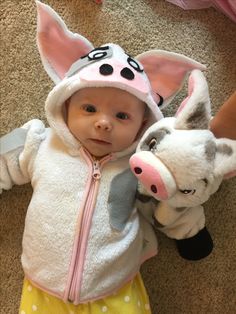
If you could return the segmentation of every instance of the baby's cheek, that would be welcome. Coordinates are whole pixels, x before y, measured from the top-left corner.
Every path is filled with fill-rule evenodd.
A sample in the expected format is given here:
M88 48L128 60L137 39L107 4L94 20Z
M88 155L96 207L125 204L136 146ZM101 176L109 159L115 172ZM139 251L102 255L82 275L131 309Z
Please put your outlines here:
M68 127L73 136L77 139L80 140L79 137L79 133L77 125L77 123L73 121L73 122L68 124Z
M121 138L120 143L123 145L123 149L125 149L132 145L134 143L136 136L136 134L135 133L131 134L128 134L126 131L123 135L122 140Z

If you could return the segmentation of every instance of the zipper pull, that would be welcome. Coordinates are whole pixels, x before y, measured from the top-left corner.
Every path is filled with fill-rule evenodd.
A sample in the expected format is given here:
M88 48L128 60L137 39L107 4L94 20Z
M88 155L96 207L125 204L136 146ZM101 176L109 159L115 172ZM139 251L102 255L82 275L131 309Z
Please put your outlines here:
M99 180L101 177L100 166L98 161L94 161L93 164L93 173L92 175L95 180Z

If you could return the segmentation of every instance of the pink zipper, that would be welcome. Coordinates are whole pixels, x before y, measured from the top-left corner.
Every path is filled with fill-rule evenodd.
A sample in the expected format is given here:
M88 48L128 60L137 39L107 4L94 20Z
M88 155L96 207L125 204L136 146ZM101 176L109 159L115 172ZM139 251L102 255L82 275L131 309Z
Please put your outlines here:
M75 241L72 255L72 259L68 279L67 286L64 297L65 301L70 301L76 304L79 303L84 263L91 223L95 206L96 199L101 176L101 172L102 167L107 161L111 160L112 156L108 155L99 161L94 161L90 155L87 151L82 149L83 156L90 168L89 176L90 177L86 186L86 195L84 201L80 210L80 215L78 218L78 230Z

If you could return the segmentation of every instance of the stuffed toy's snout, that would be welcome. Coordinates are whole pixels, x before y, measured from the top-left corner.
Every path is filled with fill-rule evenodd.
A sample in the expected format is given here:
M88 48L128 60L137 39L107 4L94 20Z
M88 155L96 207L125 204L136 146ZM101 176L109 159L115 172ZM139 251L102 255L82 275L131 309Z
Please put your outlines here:
M174 178L172 174L161 160L155 156L151 152L144 151L138 152L133 155L130 159L130 163L131 169L138 179L142 184L147 192L155 198L159 200L165 200L171 197L175 192L177 187Z

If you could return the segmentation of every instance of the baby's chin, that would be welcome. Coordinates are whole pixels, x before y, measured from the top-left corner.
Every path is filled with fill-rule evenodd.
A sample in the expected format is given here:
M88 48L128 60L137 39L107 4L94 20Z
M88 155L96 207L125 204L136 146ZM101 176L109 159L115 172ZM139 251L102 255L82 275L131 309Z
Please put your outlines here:
M113 151L109 145L104 144L96 143L93 145L84 145L84 146L89 153L94 157L98 159L100 159L112 153Z
M82 144L91 155L97 159L100 159L108 155L115 153L123 152L124 151L132 145L132 144L127 145L127 143L123 145L113 145L112 143L104 142L106 141L92 140L87 140L83 143Z

